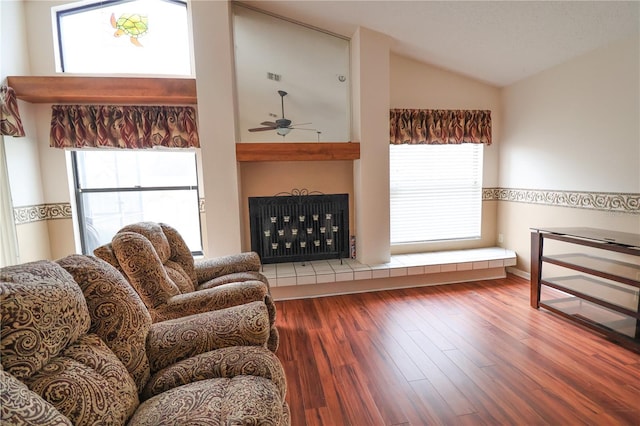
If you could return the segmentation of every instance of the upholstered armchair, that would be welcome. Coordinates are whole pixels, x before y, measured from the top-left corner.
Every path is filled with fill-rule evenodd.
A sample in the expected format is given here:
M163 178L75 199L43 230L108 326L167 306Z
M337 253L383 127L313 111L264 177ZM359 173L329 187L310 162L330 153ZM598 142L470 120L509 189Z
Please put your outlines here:
M256 301L263 301L268 309L271 324L268 346L274 353L278 346L279 338L275 322L276 313L267 278L260 272L261 263L258 254L251 252L209 259L195 260L182 237L173 227L162 223L148 222L141 222L126 226L116 233L111 242L94 250L94 254L117 268L128 280L148 308L154 322L166 321L188 315L226 308Z
M151 425L289 424L289 410L285 401L286 383L282 367L275 355L263 345L268 333L268 314L263 302L229 308L228 315L222 324L204 314L196 321L189 317L162 324L153 324L148 311L137 294L117 271L105 262L93 257L74 255L55 262L42 261L0 269L0 310L1 320L0 362L0 423L15 424L82 425L86 424ZM250 319L243 325L235 315L240 311Z

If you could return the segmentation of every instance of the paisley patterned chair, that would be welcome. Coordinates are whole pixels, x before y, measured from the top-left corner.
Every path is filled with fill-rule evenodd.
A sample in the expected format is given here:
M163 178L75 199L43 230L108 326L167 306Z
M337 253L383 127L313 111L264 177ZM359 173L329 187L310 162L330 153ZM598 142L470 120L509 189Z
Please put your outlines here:
M207 259L195 260L181 235L172 227L163 223L141 222L126 226L116 233L111 242L94 250L94 254L117 268L127 279L140 296L150 312L154 323L197 313L220 309L255 301L264 301L269 311L271 328L268 346L275 353L279 342L279 335L275 325L276 309L271 295L267 278L259 272L261 265L259 256L253 252Z
M55 262L40 261L0 269L0 362L0 424L86 425L91 424L128 425L190 425L251 424L290 425L289 410L285 401L286 383L282 367L275 355L264 346L268 331L268 314L263 302L222 309L214 313L153 324L148 311L139 297L118 271L102 260L87 256L74 255Z

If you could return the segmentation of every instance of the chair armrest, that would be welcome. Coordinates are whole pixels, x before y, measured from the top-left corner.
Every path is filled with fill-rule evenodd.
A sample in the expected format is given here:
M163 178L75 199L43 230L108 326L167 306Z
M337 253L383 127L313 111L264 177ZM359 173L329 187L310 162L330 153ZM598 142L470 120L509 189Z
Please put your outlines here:
M187 358L216 349L232 346L265 346L270 334L270 326L267 308L264 302L253 302L224 309L197 314L153 324L147 337L147 353L152 373Z
M257 301L264 301L268 291L267 285L260 281L247 281L226 284L211 288L178 295L172 297L163 305L154 310L154 322L159 322L178 318L190 315L213 311Z
M141 399L145 400L168 390L199 380L205 380L215 378L230 378L240 375L250 375L262 377L273 381L279 390L283 402L286 394L286 379L281 363L274 353L263 347L255 346L232 346L211 351L191 357L163 369L155 374L146 385L141 395Z
M245 252L239 254L196 260L194 265L198 284L221 276L238 272L259 271L261 266L261 262L258 254L254 252Z

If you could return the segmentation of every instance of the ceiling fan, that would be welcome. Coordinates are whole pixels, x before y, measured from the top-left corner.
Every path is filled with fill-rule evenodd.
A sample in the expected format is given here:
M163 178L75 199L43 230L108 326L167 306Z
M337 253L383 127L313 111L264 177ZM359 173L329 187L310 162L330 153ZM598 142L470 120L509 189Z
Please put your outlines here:
M250 132L256 132L272 130L276 130L277 133L282 136L286 136L290 131L294 129L303 130L316 130L314 129L304 129L293 127L291 120L285 118L284 113L284 98L288 93L282 90L278 90L278 94L279 94L281 98L282 118L278 119L274 122L275 121L265 121L259 124L265 127L261 127L251 128L247 130ZM306 125L312 123L302 123L298 125Z

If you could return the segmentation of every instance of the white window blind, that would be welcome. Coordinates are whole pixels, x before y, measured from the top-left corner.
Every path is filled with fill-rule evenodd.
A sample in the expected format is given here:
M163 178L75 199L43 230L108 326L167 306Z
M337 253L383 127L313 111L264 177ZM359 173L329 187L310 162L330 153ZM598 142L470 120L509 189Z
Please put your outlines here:
M414 145L390 145L390 190L391 244L411 243L446 240L479 238L481 233L481 215L483 144L467 144L430 145L426 144Z

